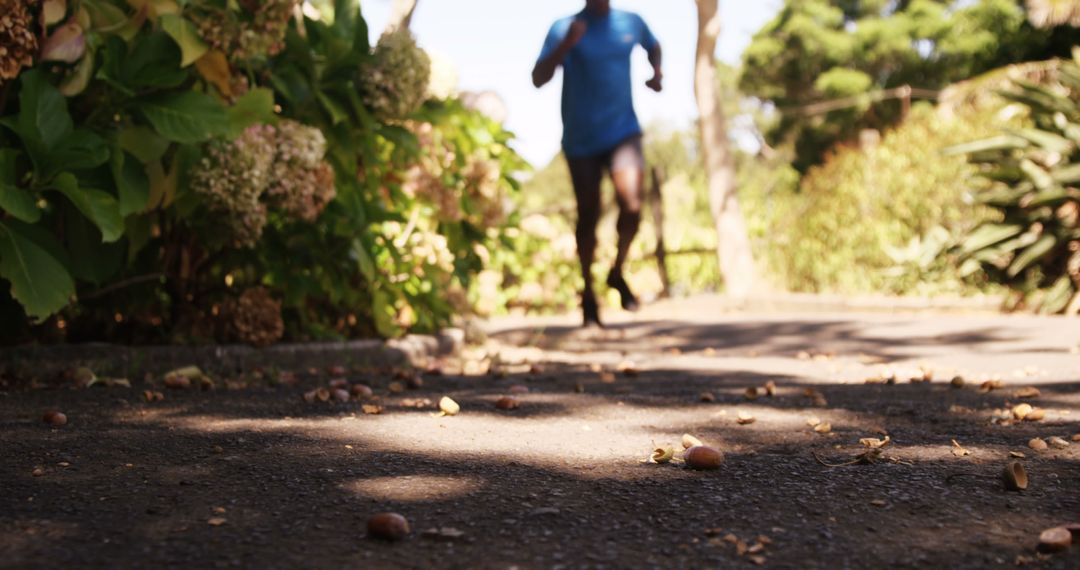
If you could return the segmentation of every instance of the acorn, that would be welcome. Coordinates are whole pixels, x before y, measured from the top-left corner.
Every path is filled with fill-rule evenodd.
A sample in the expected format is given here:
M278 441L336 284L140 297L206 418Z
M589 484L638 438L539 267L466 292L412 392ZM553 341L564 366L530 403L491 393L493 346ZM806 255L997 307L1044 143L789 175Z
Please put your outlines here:
M459 404L450 398L444 396L439 403L439 407L443 414L449 416L454 416L460 412L460 408Z
M1033 408L1030 404L1025 403L1014 406L1012 409L1013 416L1018 420L1023 420L1032 412Z
M712 447L701 445L688 448L684 454L684 459L688 468L699 470L714 470L719 468L723 460L723 454L717 449Z
M170 374L164 377L164 385L170 389L189 389L191 386L191 379L187 376L176 374Z
M347 402L350 400L350 396L349 392L343 389L338 388L331 391L333 398L340 402Z
M43 416L43 421L53 427L61 427L67 424L67 416L62 412L55 410L48 410Z
M395 541L403 539L409 535L411 531L408 521L400 514L387 512L374 515L368 519L367 526L368 536L390 541Z
M1045 530L1040 534L1039 541L1039 550L1043 552L1058 552L1066 550L1071 546L1072 538L1070 531L1066 528L1062 527L1057 527Z
M514 397L505 396L496 401L495 406L497 409L507 411L516 409L519 407L519 403Z
M364 399L369 398L373 396L373 390L368 386L364 384L353 384L350 390L351 394L358 399Z
M1017 461L1013 461L1006 466L1002 474L1003 482L1006 490L1015 491L1020 491L1025 490L1028 486L1028 478L1026 471L1021 463Z
M965 381L962 376L954 376L950 382L951 386L955 389L959 389L964 387Z

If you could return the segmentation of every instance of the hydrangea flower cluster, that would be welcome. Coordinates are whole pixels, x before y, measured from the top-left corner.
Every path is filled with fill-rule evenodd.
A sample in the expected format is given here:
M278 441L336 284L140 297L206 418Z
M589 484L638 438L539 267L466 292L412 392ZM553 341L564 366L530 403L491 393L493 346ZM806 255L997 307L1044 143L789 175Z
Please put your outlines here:
M274 299L269 290L263 287L254 287L245 290L238 298L228 300L222 305L221 317L227 339L257 346L267 346L282 338L284 334L284 323L282 318L280 302Z
M203 201L208 210L214 227L225 230L224 241L236 248L253 248L260 239L268 218L268 207L282 211L288 218L313 222L335 195L333 169L323 159L327 143L319 130L293 121L283 121L276 126L258 125L250 127L235 141L214 141L206 146L202 160L192 176L191 188Z
M260 238L267 219L267 208L260 200L269 183L271 167L274 155L275 128L267 125L258 125L247 128L236 141L213 141L206 146L201 162L192 175L191 188L204 202L217 226L226 232L225 240L237 248L253 247Z
M37 38L33 32L34 26L34 18L30 13L29 6L36 4L36 0L0 0L0 84L16 78L23 68L30 67L33 63L34 56L38 50Z
M204 41L213 48L223 52L234 62L266 58L277 54L283 49L288 23L300 0L274 0L258 1L244 0L239 11L202 5L194 7L189 14Z
M314 221L330 201L335 197L334 172L331 166L323 160L326 150L326 139L320 130L294 121L283 121L278 125L275 143L275 154L267 197L270 203L294 218L309 222Z
M365 103L378 118L385 120L401 120L414 112L426 101L431 71L431 63L429 57L416 43L411 33L405 28L382 36L373 51L372 63L363 69L358 78L361 93Z

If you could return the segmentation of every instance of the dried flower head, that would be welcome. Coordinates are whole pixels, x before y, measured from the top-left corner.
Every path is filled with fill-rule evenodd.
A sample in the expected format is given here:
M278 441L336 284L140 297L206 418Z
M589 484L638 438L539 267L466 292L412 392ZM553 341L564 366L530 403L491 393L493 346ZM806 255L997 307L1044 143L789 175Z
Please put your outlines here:
M300 0L267 0L262 2L248 1L242 3L242 10L202 5L192 8L187 14L197 27L203 40L213 48L225 53L234 62L271 57L282 51L289 20Z
M238 298L226 300L220 312L225 331L226 340L246 343L256 346L267 346L281 339L284 334L284 324L282 319L280 302L274 299L269 290L263 287L256 287L245 290Z
M414 112L426 101L431 70L430 58L416 43L411 33L406 29L400 29L382 36L374 50L370 67L364 68L358 76L361 93L365 102L376 116L384 120L401 120Z
M0 84L16 78L23 69L33 65L34 56L38 50L37 38L33 32L34 26L34 18L28 8L37 2L24 0L0 0Z

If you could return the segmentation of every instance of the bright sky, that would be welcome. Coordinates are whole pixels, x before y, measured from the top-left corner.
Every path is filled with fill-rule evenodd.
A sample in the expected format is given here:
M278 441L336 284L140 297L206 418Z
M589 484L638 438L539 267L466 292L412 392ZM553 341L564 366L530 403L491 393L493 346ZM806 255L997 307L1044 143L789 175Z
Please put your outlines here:
M562 129L560 115L561 74L539 91L531 85L531 71L550 25L559 18L577 13L584 5L583 0L420 0L411 27L423 48L450 58L456 64L462 91L494 90L502 96L509 109L508 128L517 134L516 149L536 167L543 166L559 152ZM612 0L612 7L636 12L643 17L664 48L665 91L658 95L643 86L651 73L644 51L637 49L634 61L635 106L642 126L658 123L677 128L689 126L697 114L693 94L693 64L696 41L696 8L693 0ZM725 25L717 55L727 62L735 63L755 32L777 12L783 0L732 0L720 2ZM388 17L391 0L361 0L362 10L371 31L372 41L376 41Z

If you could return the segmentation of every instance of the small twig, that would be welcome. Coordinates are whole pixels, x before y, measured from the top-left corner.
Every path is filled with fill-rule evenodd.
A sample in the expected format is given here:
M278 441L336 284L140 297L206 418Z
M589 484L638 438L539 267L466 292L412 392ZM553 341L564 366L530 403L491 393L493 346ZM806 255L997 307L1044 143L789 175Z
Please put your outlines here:
M872 449L857 456L853 459L847 462L836 464L827 463L815 452L812 453L815 459L821 464L827 467L833 468L857 465L866 465L874 463L881 455L881 449Z
M124 280L118 282L93 292L79 297L83 301L96 299L121 289L138 284L155 280L165 277L163 273L155 273L131 278Z

